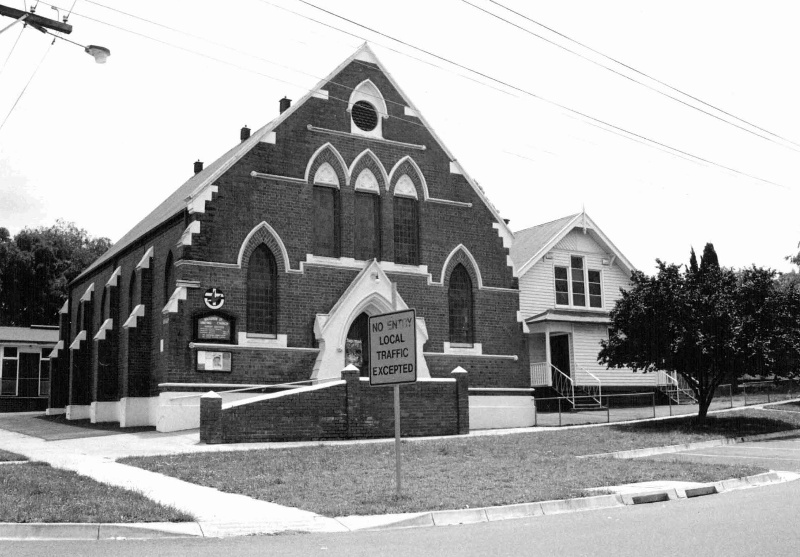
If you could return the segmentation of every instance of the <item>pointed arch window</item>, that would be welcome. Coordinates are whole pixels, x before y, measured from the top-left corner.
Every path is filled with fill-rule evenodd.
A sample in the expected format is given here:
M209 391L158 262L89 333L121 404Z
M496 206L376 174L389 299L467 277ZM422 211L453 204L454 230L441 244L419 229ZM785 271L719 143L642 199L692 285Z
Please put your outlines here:
M129 283L128 300L128 304L126 317L131 315L135 307L134 298L135 300L136 282L136 272L132 271Z
M164 273L163 301L162 305L166 305L175 287L173 256L171 251L167 254Z
M450 276L448 292L449 320L449 338L451 343L472 344L474 340L473 299L472 282L468 273L464 266L460 263L455 266Z
M418 212L418 203L416 199L394 196L394 242L395 262L400 264L419 265L419 235Z
M273 254L266 245L262 244L254 250L248 262L247 278L247 332L253 334L277 335L277 264Z
M314 228L314 255L330 257L339 257L340 251L339 200L339 190L331 187L319 186L314 186L313 190Z

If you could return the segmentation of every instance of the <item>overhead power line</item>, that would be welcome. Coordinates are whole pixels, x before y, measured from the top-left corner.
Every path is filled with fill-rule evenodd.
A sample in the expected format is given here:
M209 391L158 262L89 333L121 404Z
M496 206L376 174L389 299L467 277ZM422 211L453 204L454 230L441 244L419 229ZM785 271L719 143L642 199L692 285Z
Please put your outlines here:
M51 49L54 43L51 43L40 60L27 82L4 119L2 123L0 123L0 132L3 128L13 112L34 78L38 72L38 71Z
M510 8L495 0L488 1L536 25L631 71L714 110L778 139L800 148L800 144L768 130L690 94L589 46ZM759 137L772 141L774 140L745 128L666 93L649 85L617 71L560 44L509 21L467 0L460 1L528 33L557 47L571 53L658 93L692 108ZM776 142L775 143L787 148L792 148ZM799 149L791 149L799 152Z
M615 125L534 93L452 60L382 32L304 0L296 0L299 2L335 17L406 46L495 82L531 97L568 111L606 127L606 131L627 137L634 137L645 141L651 144L663 147L706 163L749 178L783 188L789 189L784 185L746 173L663 143Z

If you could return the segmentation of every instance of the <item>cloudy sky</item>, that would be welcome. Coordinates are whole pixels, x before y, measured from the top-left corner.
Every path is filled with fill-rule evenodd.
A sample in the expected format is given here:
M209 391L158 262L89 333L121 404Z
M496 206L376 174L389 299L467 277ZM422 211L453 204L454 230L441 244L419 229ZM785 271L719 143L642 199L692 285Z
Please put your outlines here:
M578 212L583 208L637 267L651 273L655 258L685 263L689 249L713 241L723 264L738 267L754 264L789 271L785 256L796 252L800 236L800 82L796 7L789 1L744 2L715 0L657 3L628 0L553 2L462 0L383 2L312 0L150 1L76 0L69 19L74 43L103 45L112 51L107 63L99 66L77 46L17 25L0 33L0 224L15 233L25 226L49 225L61 217L114 242L190 176L195 159L209 164L236 143L241 126L257 128L276 117L281 96L298 99L366 40L466 170L477 179L514 231ZM59 19L69 12L74 1L0 0L4 5ZM14 21L3 17L0 30Z

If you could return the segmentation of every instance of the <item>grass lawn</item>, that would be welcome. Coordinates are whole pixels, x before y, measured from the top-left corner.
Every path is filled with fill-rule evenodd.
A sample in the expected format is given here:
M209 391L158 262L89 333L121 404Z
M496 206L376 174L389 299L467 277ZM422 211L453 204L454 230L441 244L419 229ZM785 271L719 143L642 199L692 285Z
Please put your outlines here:
M403 498L394 497L394 443L339 446L311 446L302 448L127 458L120 461L191 482L332 516L389 513L488 506L585 496L587 488L654 480L682 480L707 482L763 472L763 468L641 460L579 459L575 456L799 428L800 416L757 410L746 410L708 418L702 427L694 426L690 418L616 426L415 442L402 442Z
M786 403L780 404L775 404L764 406L772 410L778 410L787 412L800 413L800 400L795 402Z
M24 464L9 464L0 466L0 522L24 523L38 522L173 522L194 520L191 516L172 508L162 506L137 493L99 483L70 471L55 469L44 463L33 462Z
M29 460L25 456L10 452L0 449L0 462L20 461L24 461Z

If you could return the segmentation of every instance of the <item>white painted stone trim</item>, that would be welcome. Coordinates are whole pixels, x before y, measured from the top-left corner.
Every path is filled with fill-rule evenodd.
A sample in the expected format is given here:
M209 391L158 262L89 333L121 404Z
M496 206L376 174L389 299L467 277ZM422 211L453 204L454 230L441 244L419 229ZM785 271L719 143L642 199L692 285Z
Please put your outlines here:
M394 165L389 173L387 184L391 184L394 176L397 173L404 163L408 162L414 169L420 181L423 191L423 199L427 201L430 197L426 179L420 168L414 159L411 156L407 155L403 157Z
M213 194L218 192L218 185L207 184L203 189L188 198L187 209L190 214L199 213L205 213L205 207L206 203L212 200Z
M289 260L288 252L280 236L274 228L265 221L264 221L253 227L242 242L237 258L237 262L234 268L242 268L244 253L251 240L258 230L263 229L270 234L278 245L280 250L280 254L283 261L285 272L288 273L294 271L291 267Z
M347 164L346 164L344 159L339 152L330 142L327 142L319 147L311 156L307 164L304 176L304 182L308 184L310 176L310 171L314 163L321 153L328 149L330 150L339 163L345 179L345 184L350 184L350 178Z
M67 421L68 420L77 420L86 419L90 418L90 405L67 405L65 411Z
M167 303L162 310L162 314L173 313L177 313L179 308L179 301L187 299L187 287L183 286L178 286L173 292L169 299Z
M440 279L440 284L444 285L445 274L449 266L452 259L459 251L463 252L469 261L476 275L478 284L476 285L478 289L483 289L483 282L481 272L477 262L467 247L462 244L460 244L452 250L443 263Z
M471 346L454 344L449 342L443 342L443 354L460 355L465 355L476 356L483 355L482 348L482 343L473 343Z
M153 257L154 251L154 246L150 246L146 251L136 267L136 270L143 269L150 269L150 261Z
M317 98L323 100L329 100L329 92L328 90L320 89L316 89L312 94L312 98Z
M323 162L317 169L314 176L313 183L315 185L321 185L330 186L340 189L340 183L339 178L335 170L329 162Z
M83 295L81 297L79 301L82 302L86 302L91 301L92 295L94 291L94 287L95 285L93 281L87 288Z
M106 283L104 287L115 287L118 285L118 281L121 275L121 266L118 266L113 272Z
M406 116L410 116L414 117L419 118L419 115L417 111L411 107L407 106L404 106L404 115Z
M428 198L426 201L440 204L449 205L467 208L472 208L473 204L469 202L463 202L438 198Z
M463 170L459 164L455 161L451 161L449 164L449 169L451 174L455 174L462 175L464 174Z
M59 314L68 314L69 312L69 300L65 300L62 306L59 311Z
M198 220L196 220L191 222L182 234L179 241L179 245L188 246L192 246L192 235L200 233L201 226L201 222Z
M142 304L138 304L134 309L123 325L123 328L135 328L137 323L137 318L145 316L145 306Z
M79 350L81 342L86 340L87 334L87 330L82 330L77 334L69 348L71 350Z
M277 140L276 132L275 131L271 131L267 133L259 140L261 143L272 144L276 144Z
M306 179L273 174L257 172L258 171L251 171L250 176L256 178L274 180L279 181L288 182L301 185L306 185L307 183Z
M286 334L278 334L273 337L255 336L246 332L239 332L237 336L237 342L239 347L270 348L286 348L288 340Z
M417 192L412 180L408 176L407 174L403 174L398 180L395 186L393 194L396 196L411 198L417 200L418 198Z
M380 159L376 156L374 152L367 148L356 156L348 169L348 174L349 178L348 183L349 184L357 165L358 165L362 158L367 157L371 158L379 170L382 178L388 190L388 175Z
M307 129L313 132L337 136L353 138L359 138L370 141L391 145L399 146L411 149L420 150L425 150L428 148L424 145L407 143L403 142L385 139L381 137L377 137L364 135L324 128L319 127L308 124Z
M319 352L319 348L294 347L284 346L243 345L220 343L211 343L189 342L189 349L196 349L200 350L204 349L225 350L282 350L291 351L314 352Z
M516 355L488 354L472 354L456 353L434 352L425 352L424 355L436 357L436 356L459 357L464 357L464 356L485 358L500 359L506 359L514 361L518 361L520 358Z
M380 194L380 188L377 179L373 173L369 168L364 168L359 174L356 180L355 187L354 186L355 191L360 191Z
M320 348L311 378L315 380L330 379L339 379L345 364L344 347L348 330L354 319L363 312L372 315L407 309L409 307L397 291L396 286L389 278L377 262L373 261L358 274L335 304L328 314L317 314L314 326L314 333ZM424 358L422 348L427 341L428 334L424 318L418 317L416 321L418 378L430 377L430 373Z
M309 386L292 389L285 391L254 396L243 400L234 401L227 403L223 403L222 410L227 410L236 407L268 400L290 396L298 395L304 393L327 389L333 387L345 385L347 381L341 380L337 380Z
M106 339L106 331L113 330L113 319L108 317L103 323L94 337L94 340L98 341Z

